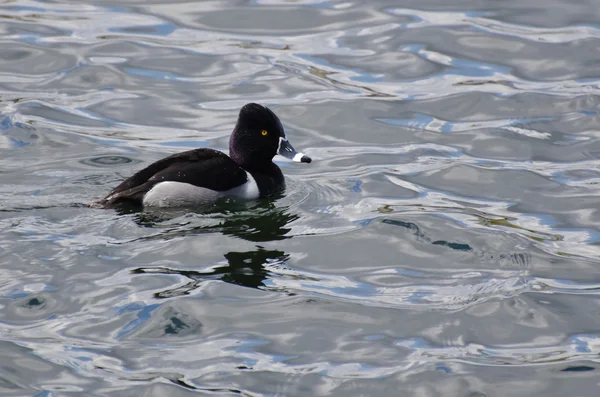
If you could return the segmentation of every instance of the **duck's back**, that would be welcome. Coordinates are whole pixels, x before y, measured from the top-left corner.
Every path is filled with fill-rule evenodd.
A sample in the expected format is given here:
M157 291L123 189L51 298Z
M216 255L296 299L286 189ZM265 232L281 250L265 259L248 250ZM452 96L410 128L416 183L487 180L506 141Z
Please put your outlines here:
M249 174L224 153L216 150L203 148L175 154L155 162L135 174L123 182L110 192L99 204L106 206L114 206L124 202L141 204L147 200L149 194L157 199L168 190L174 197L178 195L182 200L194 194L198 196L197 201L213 199L210 192L226 192L249 183Z

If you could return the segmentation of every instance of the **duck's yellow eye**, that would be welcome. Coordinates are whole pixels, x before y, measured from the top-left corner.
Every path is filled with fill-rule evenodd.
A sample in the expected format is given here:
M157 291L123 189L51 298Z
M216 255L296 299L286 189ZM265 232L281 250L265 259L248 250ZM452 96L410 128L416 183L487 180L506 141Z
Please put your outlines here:
M266 130L262 130L261 132L262 136L264 136L268 135L268 131Z

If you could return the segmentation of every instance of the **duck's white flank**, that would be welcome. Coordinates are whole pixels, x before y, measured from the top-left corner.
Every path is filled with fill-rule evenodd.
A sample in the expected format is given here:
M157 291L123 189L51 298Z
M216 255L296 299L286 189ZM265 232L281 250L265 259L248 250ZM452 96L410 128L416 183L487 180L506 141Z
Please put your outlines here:
M156 207L170 207L193 206L205 204L212 202L223 197L237 197L247 199L257 199L260 195L257 183L250 173L246 172L248 180L243 184L227 191L220 192L182 182L169 181L161 182L152 187L144 196L143 201L143 206Z

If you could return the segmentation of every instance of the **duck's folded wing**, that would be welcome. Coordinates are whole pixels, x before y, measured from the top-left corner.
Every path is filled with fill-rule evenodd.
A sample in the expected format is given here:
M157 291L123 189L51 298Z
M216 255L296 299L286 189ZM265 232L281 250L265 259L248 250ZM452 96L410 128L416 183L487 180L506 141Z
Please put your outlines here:
M160 160L139 171L112 190L103 200L104 204L109 204L121 200L141 201L145 193L158 183L165 181L172 181L186 183L217 191L225 191L247 182L247 173L229 157L223 153L212 149L196 149L189 151L175 154Z

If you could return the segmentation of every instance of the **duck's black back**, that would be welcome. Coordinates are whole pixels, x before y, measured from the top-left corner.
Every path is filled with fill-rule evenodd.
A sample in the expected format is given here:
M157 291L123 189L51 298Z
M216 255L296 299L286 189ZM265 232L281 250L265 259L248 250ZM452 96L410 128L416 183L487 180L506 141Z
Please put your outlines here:
M144 168L123 182L114 189L102 200L104 204L113 204L119 200L136 201L141 201L144 194L150 190L155 184L166 181L186 183L216 191L226 191L247 182L246 172L224 153L211 149L202 148L178 153L157 161Z

